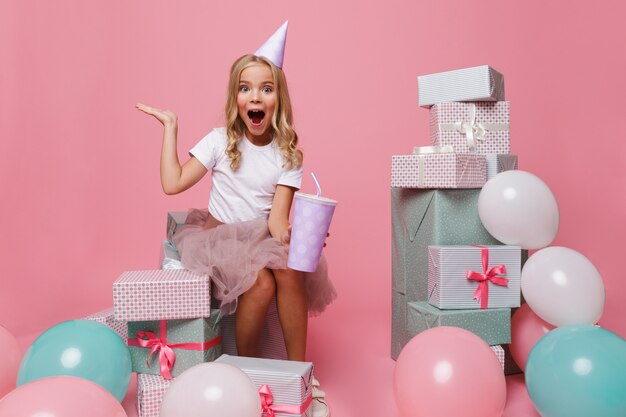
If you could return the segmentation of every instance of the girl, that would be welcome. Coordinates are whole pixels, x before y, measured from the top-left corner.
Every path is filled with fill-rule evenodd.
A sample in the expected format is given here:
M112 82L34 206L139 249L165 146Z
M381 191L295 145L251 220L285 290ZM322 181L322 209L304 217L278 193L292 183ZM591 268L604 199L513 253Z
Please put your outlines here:
M177 117L173 112L138 104L138 109L156 118L164 127L161 157L161 182L165 194L177 194L193 186L210 170L213 174L208 210L191 210L186 223L173 237L186 269L211 276L215 296L221 303L221 314L236 313L236 336L238 353L243 356L255 356L264 319L272 298L276 296L278 312L289 360L305 360L307 328L307 310L313 314L321 312L336 296L323 259L315 273L304 273L287 268L287 258L290 235L289 214L294 194L301 184L303 155L297 145L298 137L292 125L292 110L285 77L282 68L282 49L277 57L262 53L263 47L254 55L243 55L231 67L225 111L226 127L215 129L197 143L190 152L190 157L182 166L177 156Z

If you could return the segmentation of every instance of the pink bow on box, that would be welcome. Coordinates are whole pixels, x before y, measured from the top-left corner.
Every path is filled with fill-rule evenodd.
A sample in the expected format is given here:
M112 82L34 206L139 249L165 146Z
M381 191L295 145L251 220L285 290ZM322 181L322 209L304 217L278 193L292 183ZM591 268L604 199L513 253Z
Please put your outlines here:
M285 413L297 415L300 415L306 411L312 401L312 397L310 394L306 401L299 406L291 405L283 405L273 404L273 395L269 386L265 384L259 388L259 392L261 399L262 412L268 417L275 417L275 413Z
M499 277L496 275L506 274L506 265L499 265L489 268L489 252L488 248L483 246L473 245L474 246L481 249L481 256L483 269L483 273L467 270L466 278L470 280L479 281L479 285L474 294L473 300L480 300L481 304L481 309L486 309L488 305L488 293L489 289L488 284L489 281L496 285L504 286L508 286L508 279L503 277Z
M138 347L151 348L146 358L146 365L150 368L149 358L159 350L160 374L167 380L173 379L170 372L175 363L176 357L173 348L202 351L207 350L221 343L221 336L218 336L208 341L202 342L195 342L171 344L167 344L167 326L165 320L161 320L159 333L160 337L158 337L152 332L143 331L137 332L135 339L128 339L128 345Z

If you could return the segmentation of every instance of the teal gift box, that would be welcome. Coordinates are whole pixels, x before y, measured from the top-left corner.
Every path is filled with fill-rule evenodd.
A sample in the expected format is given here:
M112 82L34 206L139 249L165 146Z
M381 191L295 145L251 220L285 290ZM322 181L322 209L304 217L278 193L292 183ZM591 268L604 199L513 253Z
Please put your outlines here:
M214 361L222 354L221 335L221 326L218 320L219 310L213 309L209 318L184 319L153 321L128 322L128 343L132 361L133 371L146 374L160 375L167 379L178 376L187 369L200 363ZM170 362L172 368L163 370L161 364ZM150 354L151 349L155 349L154 353ZM172 352L175 357L173 361Z
M441 310L431 305L427 302L407 302L407 333L410 338L433 327L444 326L449 326L462 328L472 332L483 339L489 345L499 345L511 343L511 331L510 327L511 317L511 309L507 308L482 309L474 310Z
M391 188L392 224L392 290L406 296L408 301L425 301L428 297L428 245L498 245L502 244L489 234L479 218L477 204L481 189L415 189Z
M166 237L167 240L171 240L174 234L178 228L185 224L186 219L188 214L187 212L168 212L167 220Z

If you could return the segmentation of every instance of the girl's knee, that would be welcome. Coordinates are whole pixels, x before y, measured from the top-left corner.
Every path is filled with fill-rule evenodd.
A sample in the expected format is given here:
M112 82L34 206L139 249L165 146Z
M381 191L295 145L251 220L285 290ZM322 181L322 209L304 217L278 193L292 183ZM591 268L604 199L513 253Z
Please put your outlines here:
M274 296L276 289L276 284L274 276L271 271L267 269L264 269L260 271L256 281L251 290L257 297L261 297L265 299L270 299Z

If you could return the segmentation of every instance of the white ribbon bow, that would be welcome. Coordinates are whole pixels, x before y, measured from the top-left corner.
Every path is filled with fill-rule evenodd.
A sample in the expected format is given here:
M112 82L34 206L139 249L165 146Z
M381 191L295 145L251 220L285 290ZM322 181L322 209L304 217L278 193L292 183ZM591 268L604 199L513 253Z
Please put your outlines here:
M487 123L483 124L476 121L476 105L473 103L468 103L469 116L469 120L460 121L453 124L439 124L437 128L441 131L450 131L456 130L462 134L466 135L468 147L470 151L476 150L477 142L484 142L486 133L488 131L509 130L509 123Z

